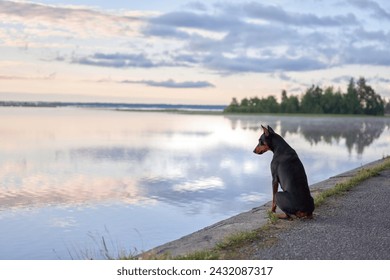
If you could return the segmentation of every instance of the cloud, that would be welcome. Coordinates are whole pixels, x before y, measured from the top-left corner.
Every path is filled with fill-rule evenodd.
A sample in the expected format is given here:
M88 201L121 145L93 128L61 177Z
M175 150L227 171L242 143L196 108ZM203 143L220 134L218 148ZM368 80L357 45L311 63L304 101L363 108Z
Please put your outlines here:
M164 81L160 81L144 80L138 81L124 80L120 82L123 83L130 83L143 84L154 87L176 88L187 88L185 89L194 88L203 88L214 87L214 85L206 81L193 81L177 82L171 79Z
M234 17L228 16L224 14L220 15L212 15L205 13L197 13L185 11L180 11L178 12L171 12L160 15L150 19L149 23L155 25L173 26L176 28L191 28L210 31L228 31L232 28L239 28L242 24L241 20Z
M382 83L386 84L390 83L390 79L386 77L382 77L377 75L373 76L365 76L366 81L368 81L368 83ZM341 83L345 85L349 83L351 79L352 78L354 78L356 83L356 77L353 77L346 75L341 75L343 76L336 77L331 80L332 82L337 83Z
M136 27L143 19L143 15L123 15L104 12L81 6L68 6L50 5L16 1L0 1L0 20L6 22L17 23L24 28L34 26L39 26L41 30L41 34L45 35L44 31L51 32L55 29L69 35L95 36L100 35L111 36L121 34L134 34Z
M12 76L0 75L0 80L25 80L29 79L29 78L21 76Z
M390 60L386 54L390 41L386 39L390 32L383 30L365 30L355 15L348 13L321 15L305 12L300 13L292 12L281 6L268 5L255 2L235 3L219 2L213 5L213 11L199 2L191 2L182 10L164 13L144 18L145 24L139 30L145 38L163 39L172 46L170 51L151 54L146 49L143 53L133 54L116 53L110 54L98 53L73 59L71 62L86 65L119 68L192 67L202 67L220 74L244 73L248 72L264 73L317 70L347 64L390 65ZM371 10L386 16L386 12L376 2L359 0L350 2L355 6ZM141 81L150 86L185 87L187 85L163 82ZM191 84L187 87L197 86Z
M351 46L347 48L344 52L342 60L344 64L352 64L373 65L386 66L390 66L390 57L388 54L388 49L383 49L380 47L373 45L369 45L371 46L359 47Z
M177 28L191 28L210 31L221 31L225 32L240 31L246 32L241 27L255 26L259 26L259 23L248 22L248 19L257 19L262 21L261 25L267 25L275 23L280 23L284 25L293 25L306 27L310 26L329 27L352 26L357 25L358 21L353 14L329 16L320 17L315 14L309 13L295 13L289 12L280 7L276 6L265 5L253 2L247 2L238 4L218 3L214 5L217 11L212 14L207 13L207 9L197 9L205 13L185 11L170 12L153 17L149 21L150 24L169 26Z
M289 82L293 81L296 82L298 81L294 79L290 76L283 72L277 72L270 74L270 77L275 78L277 78L283 81L291 81Z
M363 28L358 28L346 34L350 39L351 37L351 41L355 43L363 43L367 44L367 42L371 43L384 44L389 44L390 42L390 33L389 31L377 30L373 31L367 30Z
M341 75L343 76L336 77L331 80L334 83L340 83L345 84L349 83L349 82L353 77L346 75Z
M55 72L52 73L46 76L22 76L12 75L14 76L8 75L0 75L0 80L51 80L56 78L57 73Z
M185 4L178 10L160 13L125 11L105 11L88 7L38 4L25 1L0 1L0 21L9 24L12 28L1 32L2 39L13 36L15 45L28 46L30 50L45 42L53 52L40 52L51 58L45 62L54 61L65 63L122 69L133 68L150 69L164 67L182 67L205 70L222 75L237 73L285 73L291 71L311 71L349 64L375 65L390 66L390 59L387 52L390 46L390 30L386 26L378 28L374 25L367 25L368 17L363 19L361 9L381 19L389 18L390 13L384 9L382 5L370 0L349 0L343 9L348 8L347 12L339 10L312 12L296 12L286 6L270 5L257 2L220 1L213 4L196 1ZM213 84L194 82L188 84L171 80L159 82L144 80L139 82L151 86L159 86L174 88L209 87ZM57 41L61 37L66 40L68 35L71 41ZM279 78L286 80L287 76Z
M372 11L372 17L375 18L390 20L390 13L383 8L376 2L368 0L349 0L350 4L359 8L365 11L369 10Z
M387 78L377 76L376 75L373 79L377 81L378 82L382 83L386 83L386 84L390 83L390 79L386 77Z
M167 26L155 24L151 25L146 26L148 27L144 27L142 31L144 36L154 36L164 38L170 38L183 40L190 39L191 35L186 32L178 30L178 29Z
M205 4L200 2L197 2L193 1L195 2L191 2L184 5L184 8L187 8L193 10L203 11L207 11L208 9L208 8Z
M72 59L72 63L80 64L85 65L105 67L120 68L142 68L165 67L178 66L178 63L171 62L164 60L153 60L147 57L147 55L142 53L136 54L114 53L110 54L100 53L96 53L89 56L79 57L75 57Z
M333 27L338 27L341 25L357 25L357 19L353 14L329 16L318 16L312 13L297 13L289 12L278 6L270 5L266 5L254 2L245 2L247 3L233 4L219 3L215 6L224 11L225 14L233 14L241 17L245 17L254 19L291 25L301 26L305 27L310 26Z
M221 178L217 177L209 177L207 178L201 178L197 180L194 180L174 185L172 188L175 192L201 192L213 190L225 189L224 183Z
M357 18L351 14L343 14L331 16L320 16L310 13L292 13L281 7L268 5L252 2L234 4L220 3L214 4L214 12L209 14L208 9L198 9L194 6L195 11L187 10L166 13L150 18L144 30L144 35L178 40L183 42L184 46L171 56L172 60L187 66L201 66L207 69L215 70L219 73L252 72L271 73L275 71L306 71L324 69L337 65L340 61L340 45L345 43L339 36L344 35L340 28L344 26L349 30L359 24Z
M219 72L227 74L235 72L254 72L265 73L277 71L303 71L316 70L326 68L327 65L313 58L307 57L291 58L283 57L260 58L241 56L231 58L220 55L218 56L211 56L205 59L204 65L208 68L216 70Z

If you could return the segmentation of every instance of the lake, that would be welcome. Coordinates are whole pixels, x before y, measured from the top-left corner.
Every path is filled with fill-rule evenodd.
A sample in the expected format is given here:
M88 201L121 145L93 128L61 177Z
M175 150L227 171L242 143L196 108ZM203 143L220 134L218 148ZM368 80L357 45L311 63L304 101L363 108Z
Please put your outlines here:
M271 178L269 165L272 157L272 152L259 156L252 153L260 135L260 124L272 126L297 151L306 169L310 185L390 154L390 118L350 117L338 117L190 114L162 112L140 112L71 108L32 108L0 107L0 249L0 259L78 259L115 257L119 254L146 250L178 238L216 222L265 203L271 199Z

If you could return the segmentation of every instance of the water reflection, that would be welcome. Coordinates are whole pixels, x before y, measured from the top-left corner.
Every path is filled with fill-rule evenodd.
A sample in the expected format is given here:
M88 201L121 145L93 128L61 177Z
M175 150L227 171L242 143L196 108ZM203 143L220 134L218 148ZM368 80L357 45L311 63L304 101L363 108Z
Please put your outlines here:
M390 122L389 118L338 117L327 118L321 117L298 117L294 116L288 117L279 116L275 117L266 116L262 117L226 116L231 122L232 129L236 129L239 126L245 129L260 131L259 119L273 127L277 127L280 134L284 137L288 134L297 134L302 136L309 144L314 145L323 142L328 144L344 142L350 154L354 149L358 155L363 154L365 148L370 146L373 142L381 136L384 131L389 129Z
M266 116L196 116L161 114L151 116L146 113L128 114L109 112L103 112L104 122L96 122L97 112L76 112L76 116L83 117L76 126L70 126L68 121L73 122L74 112L69 112L49 122L45 113L25 123L12 122L14 126L2 125L0 132L3 136L3 155L0 159L0 209L37 208L60 204L65 207L77 205L92 205L116 202L139 205L161 202L184 207L197 201L202 202L211 198L221 213L241 211L247 207L245 203L257 203L256 198L269 199L269 179L268 175L270 156L256 157L251 152L252 147L256 144L260 123L271 125L297 149L308 167L308 173L313 173L311 182L323 179L339 165L348 165L348 160L333 159L334 166L327 166L331 153L339 155L344 144L349 154L355 152L359 156L385 132L388 138L389 118L338 118ZM148 126L157 117L166 123L154 129ZM145 126L139 125L138 117L146 120ZM124 121L121 126L116 122L119 118ZM181 125L176 119L182 119ZM59 123L67 125L55 126Z
M244 208L242 196L239 203L233 202L241 195L243 190L265 197L259 193L258 182L258 176L256 176L257 167L262 165L256 163L249 150L221 145L212 149L199 150L199 148L194 152L178 150L163 150L156 148L138 150L124 147L108 148L101 147L71 150L70 153L72 162L95 162L95 168L98 161L103 166L112 165L115 161L116 172L123 173L134 179L138 190L142 190L148 198L186 208L191 203L212 199L214 204L222 204L228 201L232 202L228 205L220 207L216 212L230 211ZM99 174L108 172L100 169ZM247 175L244 179L243 174ZM254 201L249 199L245 201ZM197 213L201 212L200 208Z
M139 113L68 109L10 108L0 108L0 227L6 226L8 232L0 243L5 255L0 254L0 258L5 258L17 251L13 247L30 248L33 252L35 242L31 242L32 235L41 236L44 231L53 241L52 248L62 247L56 236L81 240L85 237L87 232L103 228L109 223L111 229L118 228L118 239L133 245L139 241L139 237L129 240L128 233L123 227L140 230L145 240L150 240L149 246L155 246L206 226L211 223L262 204L271 199L271 182L269 165L273 154L267 153L260 157L252 153L260 133L259 124L269 124L296 149L305 166L310 184L388 154L390 144L389 118L319 118L264 116L244 116L189 115L160 113ZM15 238L15 232L26 234Z

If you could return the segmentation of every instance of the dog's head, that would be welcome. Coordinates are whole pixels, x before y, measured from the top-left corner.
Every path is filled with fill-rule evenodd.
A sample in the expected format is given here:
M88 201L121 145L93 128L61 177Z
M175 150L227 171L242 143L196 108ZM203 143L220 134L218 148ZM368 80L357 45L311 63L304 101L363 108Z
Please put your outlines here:
M266 129L265 127L261 125L261 126L263 130L263 134L260 136L258 145L255 148L253 152L260 155L270 150L272 149L270 147L272 134L276 134L275 133L271 127L269 126L268 125Z

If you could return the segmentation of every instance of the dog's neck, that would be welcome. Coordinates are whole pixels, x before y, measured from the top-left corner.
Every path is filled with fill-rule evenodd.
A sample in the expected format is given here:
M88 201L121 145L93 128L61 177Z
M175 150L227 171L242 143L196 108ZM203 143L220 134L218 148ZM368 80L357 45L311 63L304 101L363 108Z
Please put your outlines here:
M271 151L275 154L279 154L289 152L295 152L284 139L280 136L276 134L275 134L273 138L272 139L272 144L270 147Z

